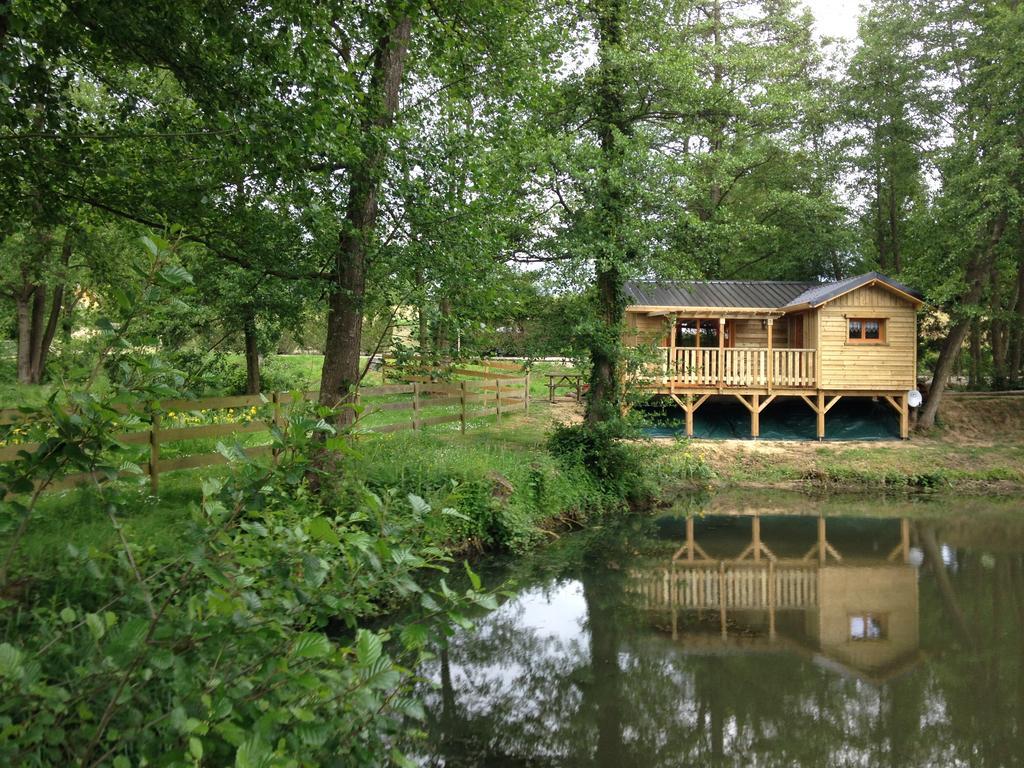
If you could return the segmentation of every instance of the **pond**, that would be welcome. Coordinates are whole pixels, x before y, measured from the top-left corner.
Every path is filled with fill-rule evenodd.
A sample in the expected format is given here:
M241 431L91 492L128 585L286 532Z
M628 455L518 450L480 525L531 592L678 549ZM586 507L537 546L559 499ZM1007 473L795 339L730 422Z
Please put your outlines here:
M717 501L565 536L538 556L488 569L487 580L516 579L513 596L478 622L476 631L460 633L424 676L434 680L428 698L428 738L415 749L426 766L665 766L698 765L818 766L1024 766L1024 514L1017 502L975 500L971 509L902 501L841 504L798 497L758 509L746 502Z

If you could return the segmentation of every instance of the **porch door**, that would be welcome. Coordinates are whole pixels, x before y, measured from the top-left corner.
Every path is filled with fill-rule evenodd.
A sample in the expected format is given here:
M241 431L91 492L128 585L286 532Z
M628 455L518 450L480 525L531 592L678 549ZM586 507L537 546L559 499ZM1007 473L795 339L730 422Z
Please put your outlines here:
M790 316L789 321L789 348L800 349L804 348L804 337L803 333L804 323L804 316L802 315Z

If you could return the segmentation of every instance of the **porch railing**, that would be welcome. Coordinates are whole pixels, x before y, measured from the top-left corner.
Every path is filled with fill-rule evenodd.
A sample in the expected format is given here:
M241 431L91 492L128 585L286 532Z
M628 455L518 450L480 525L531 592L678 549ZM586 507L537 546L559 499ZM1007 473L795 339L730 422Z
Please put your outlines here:
M808 609L818 606L818 570L812 566L790 566L779 564L755 566L721 567L718 563L708 562L661 570L631 570L627 589L639 598L642 608L658 610L671 608L690 609L715 608L750 609Z
M770 379L772 387L806 388L815 386L815 349L804 349L777 348L770 351L766 348L676 348L672 360L673 350L665 349L666 363L663 370L664 378L682 386L766 387Z

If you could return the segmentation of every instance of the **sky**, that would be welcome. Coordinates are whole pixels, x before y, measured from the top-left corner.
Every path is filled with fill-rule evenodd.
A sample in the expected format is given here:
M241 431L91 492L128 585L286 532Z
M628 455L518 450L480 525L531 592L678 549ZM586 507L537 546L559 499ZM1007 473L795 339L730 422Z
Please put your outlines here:
M811 10L815 18L815 31L819 36L838 37L843 37L851 41L855 40L857 31L857 17L862 0L804 0L804 4Z

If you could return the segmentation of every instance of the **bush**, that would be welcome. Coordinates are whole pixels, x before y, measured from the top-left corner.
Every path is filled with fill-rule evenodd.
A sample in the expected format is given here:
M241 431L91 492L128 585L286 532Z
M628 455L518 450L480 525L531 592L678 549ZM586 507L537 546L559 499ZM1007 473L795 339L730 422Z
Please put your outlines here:
M638 437L637 429L621 419L593 424L557 425L548 439L547 449L566 467L582 467L596 482L603 493L624 502L637 503L648 500L654 493L651 465L645 461L645 452L637 445L626 441Z

